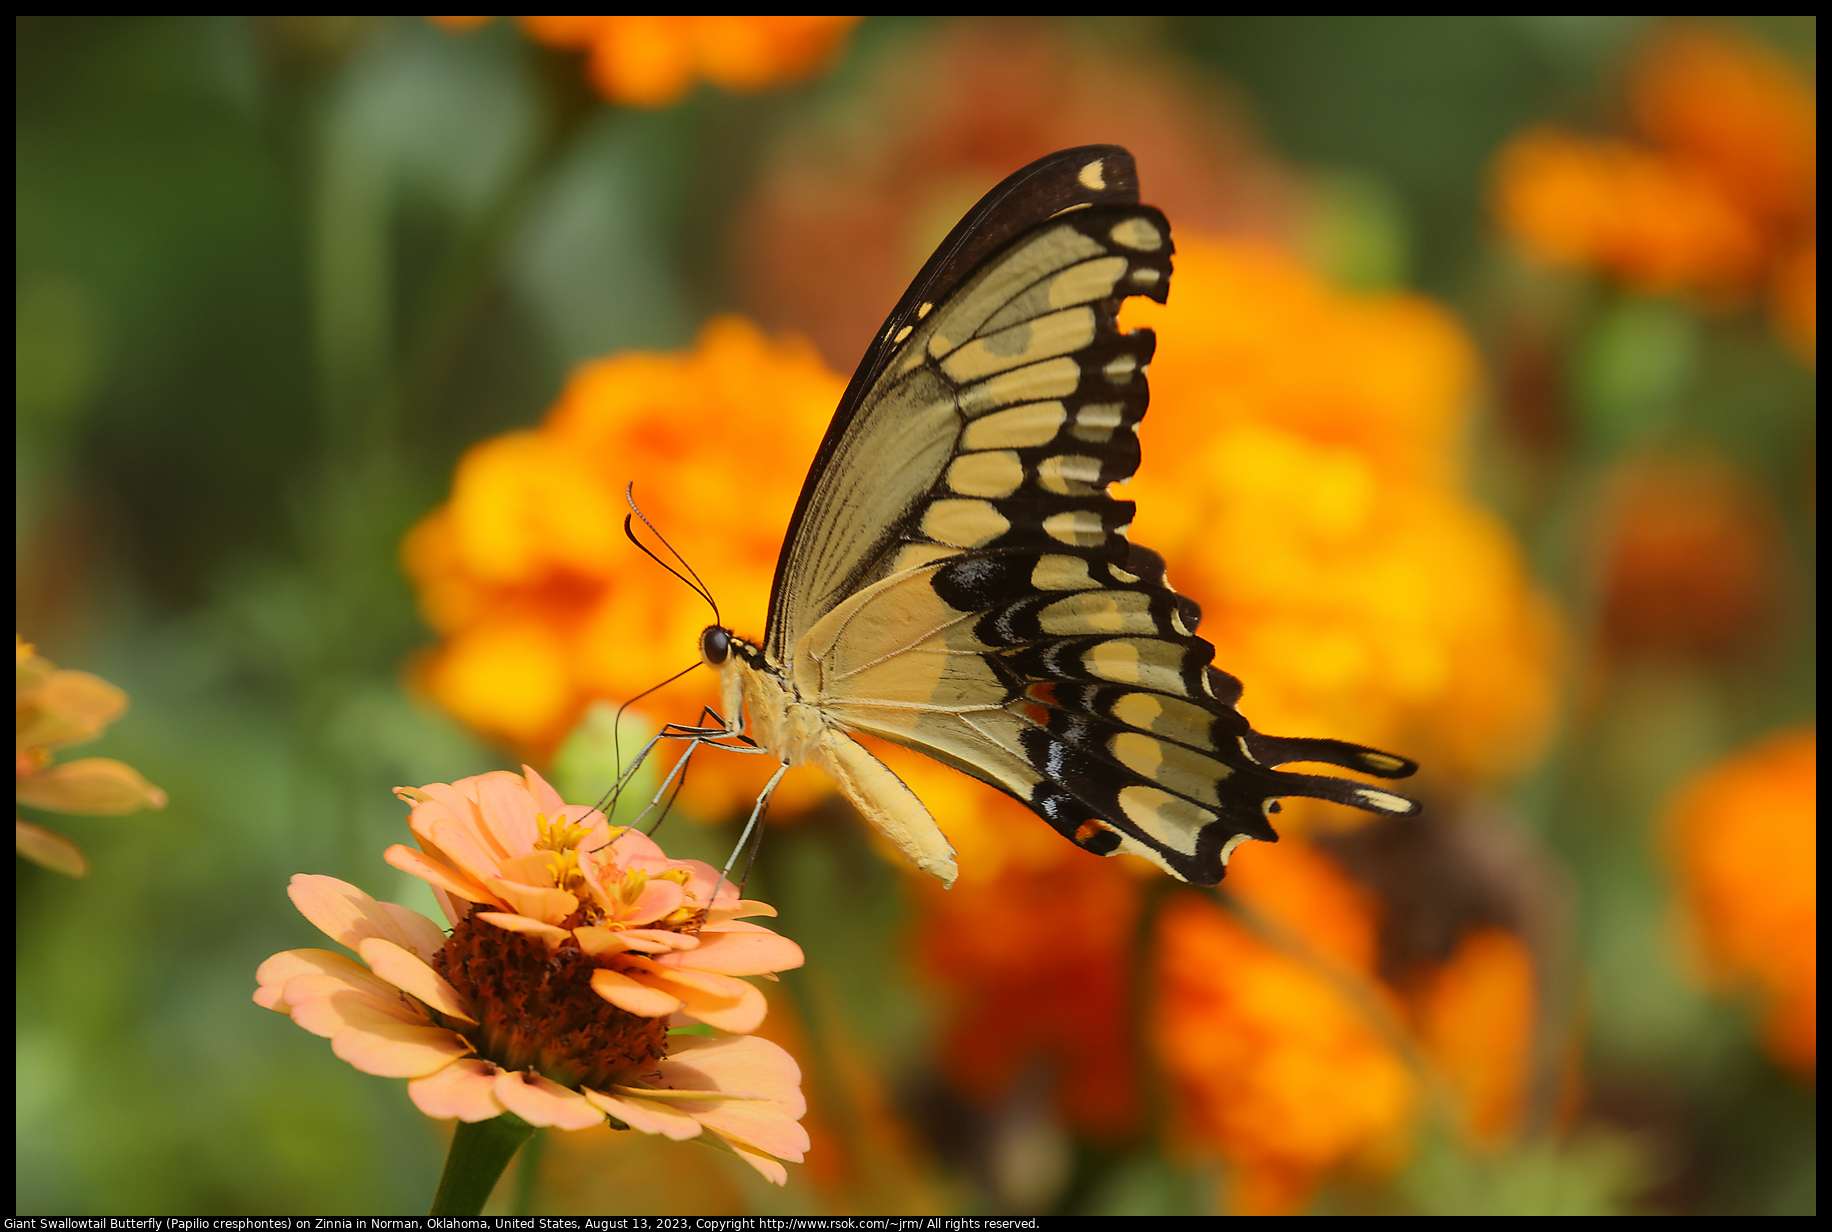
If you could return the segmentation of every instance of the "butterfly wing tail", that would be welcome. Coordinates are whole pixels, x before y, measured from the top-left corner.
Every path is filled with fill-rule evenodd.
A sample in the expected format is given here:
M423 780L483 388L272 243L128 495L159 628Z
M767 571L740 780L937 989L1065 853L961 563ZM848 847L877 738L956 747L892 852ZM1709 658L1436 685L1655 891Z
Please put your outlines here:
M1390 779L1409 777L1418 769L1416 762L1391 754L1343 741L1328 739L1276 737L1249 730L1244 736L1248 752L1262 765L1272 767L1295 762L1312 762L1339 766Z

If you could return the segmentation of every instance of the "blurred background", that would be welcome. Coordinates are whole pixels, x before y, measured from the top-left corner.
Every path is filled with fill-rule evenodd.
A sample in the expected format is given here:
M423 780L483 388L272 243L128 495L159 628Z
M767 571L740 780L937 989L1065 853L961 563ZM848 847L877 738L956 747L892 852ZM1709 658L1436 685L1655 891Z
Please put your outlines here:
M132 704L85 752L126 762L170 800L163 810L95 818L39 781L62 744L24 722L44 675L20 670L21 859L17 869L16 1210L23 1214L417 1213L427 1209L450 1130L250 998L261 960L319 940L283 893L292 873L327 873L429 912L423 888L379 859L406 831L391 789L533 763L571 800L597 799L614 774L605 710L691 663L706 607L621 539L624 484L712 586L729 624L759 636L775 554L807 462L865 342L935 243L986 188L1036 156L1080 142L1125 143L1178 245L1171 303L1125 310L1158 333L1134 538L1164 553L1261 731L1359 740L1417 758L1423 817L1391 823L1288 803L1278 844L1243 847L1215 894L1072 849L1020 806L920 760L895 760L961 850L962 882L946 893L900 866L811 772L787 780L752 884L809 960L769 990L767 1034L801 1059L814 1149L778 1191L730 1156L625 1131L545 1135L488 1209L591 1213L1811 1212L1815 1210L1815 22L1543 18L928 21L315 18L19 19L16 24L17 623L39 656L122 688ZM659 839L670 853L722 860L760 779L748 759L703 757ZM622 744L711 698L698 672L627 719Z

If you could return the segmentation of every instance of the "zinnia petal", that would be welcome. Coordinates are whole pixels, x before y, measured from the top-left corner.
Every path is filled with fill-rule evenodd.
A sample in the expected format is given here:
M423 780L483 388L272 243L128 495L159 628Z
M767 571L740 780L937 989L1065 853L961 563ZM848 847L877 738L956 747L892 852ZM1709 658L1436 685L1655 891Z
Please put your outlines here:
M166 793L143 778L133 767L113 758L90 757L46 767L33 774L16 779L16 799L30 806L63 813L90 815L126 815L146 808L163 809L167 802Z
M304 976L331 976L342 980L346 985L386 998L393 995L391 986L364 966L345 955L318 949L304 949L279 953L262 963L257 970L258 987L253 998L257 1005L282 1013L291 1013L291 1008L284 998L286 985L294 978Z
M617 929L594 926L583 926L572 931L574 936L586 954L596 957L631 952L646 954L668 954L697 947L698 939L690 934L670 933L661 930Z
M380 938L372 938L361 942L358 952L374 973L448 1017L473 1025L477 1023L464 1001L448 981L425 962L398 945Z
M670 1036L670 1055L657 1063L654 1071L666 1087L684 1091L720 1091L766 1097L793 1119L799 1119L807 1110L800 1087L801 1075L798 1064L788 1052L772 1042L751 1036L717 1039L689 1036Z
M378 1021L370 1025L349 1027L332 1037L333 1053L358 1069L377 1076L399 1078L421 1078L437 1072L454 1060L470 1053L472 1048L455 1032L427 1025L416 1026L400 1023Z
M606 968L600 968L591 975L591 986L598 995L611 1004L630 1013L643 1017L657 1018L679 1011L684 1006L682 999L666 991L643 984L623 973Z
M572 935L568 930L519 915L499 912L477 912L475 917L505 930L537 937L543 940L550 949L556 948Z
M349 883L323 875L297 874L291 879L288 894L303 915L328 936L354 951L367 937L380 937L410 949L425 936L415 937L401 927L394 916L369 895Z
M697 970L733 976L742 976L793 969L802 966L805 960L802 949L790 939L757 927L756 932L724 932L702 933L699 946L692 950L659 957L655 961L665 966L688 966Z
M604 1113L581 1095L542 1076L515 1072L503 1072L496 1077L493 1089L497 1099L509 1110L532 1125L569 1129L585 1129L604 1121Z
M404 1025L430 1025L430 1019L417 1007L409 1005L391 985L384 994L353 985L341 975L303 975L287 981L281 997L295 1023L305 1029L326 1038L332 1038L347 1027L388 1022Z
M502 878L492 878L489 883L491 889L514 912L549 925L557 925L578 909L578 899L566 891L554 888L538 888Z
M701 1133L701 1123L688 1113L651 1100L629 1096L614 1095L586 1088L583 1093L590 1102L632 1128L648 1134L658 1134L679 1141L695 1137Z
M505 771L494 771L479 777L476 784L477 800L486 831L505 856L524 853L532 849L538 837L537 815L540 811L521 776Z
M415 1105L426 1115L439 1119L457 1119L473 1123L499 1116L506 1109L494 1093L495 1078L503 1071L489 1061L474 1057L465 1057L428 1076L410 1081L407 1089Z
M385 861L392 866L426 881L433 886L470 902L504 906L486 887L482 881L401 844L394 844L384 854Z
M682 1004L681 1012L718 1029L740 1034L754 1031L761 1023L767 1011L767 1004L760 991L752 985L733 977L677 967L661 967L654 961L631 955L625 960L641 982L677 996Z

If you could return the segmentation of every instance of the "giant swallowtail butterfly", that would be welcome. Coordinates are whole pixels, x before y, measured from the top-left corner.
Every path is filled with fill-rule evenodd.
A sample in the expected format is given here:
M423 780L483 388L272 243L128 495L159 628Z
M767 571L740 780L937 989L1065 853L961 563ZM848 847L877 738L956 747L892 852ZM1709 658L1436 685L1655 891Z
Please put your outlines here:
M1192 884L1215 884L1241 840L1277 840L1268 818L1282 796L1311 796L1389 815L1417 812L1415 801L1348 779L1277 771L1286 762L1324 762L1394 779L1414 772L1414 762L1340 741L1263 736L1237 711L1241 683L1210 664L1214 648L1196 634L1199 607L1170 586L1162 557L1127 540L1134 505L1108 496L1108 485L1135 473L1154 334L1119 331L1115 315L1126 296L1166 300L1172 269L1170 228L1159 210L1139 203L1133 158L1118 146L1084 146L1043 157L997 185L948 235L891 313L851 379L806 479L781 552L761 646L715 624L701 638L703 660L720 674L725 729L782 761L824 768L858 810L920 868L949 883L957 875L952 848L916 794L852 737L865 732L918 750L1011 794L1087 852L1138 854Z

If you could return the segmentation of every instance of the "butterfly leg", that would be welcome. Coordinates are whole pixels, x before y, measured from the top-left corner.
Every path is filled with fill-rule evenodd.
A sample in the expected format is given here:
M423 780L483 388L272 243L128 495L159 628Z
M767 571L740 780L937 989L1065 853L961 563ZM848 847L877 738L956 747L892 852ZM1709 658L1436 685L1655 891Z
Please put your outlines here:
M753 832L757 831L760 840L759 825L771 797L790 766L786 763L779 766L758 796L756 803L736 844L721 873L720 879L713 892L713 898L717 897L719 889L730 880L730 874L739 854L749 844L752 848L743 877L736 883L741 890L756 856L758 843L751 843Z

